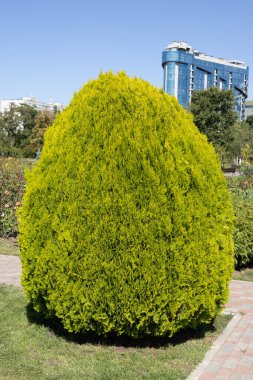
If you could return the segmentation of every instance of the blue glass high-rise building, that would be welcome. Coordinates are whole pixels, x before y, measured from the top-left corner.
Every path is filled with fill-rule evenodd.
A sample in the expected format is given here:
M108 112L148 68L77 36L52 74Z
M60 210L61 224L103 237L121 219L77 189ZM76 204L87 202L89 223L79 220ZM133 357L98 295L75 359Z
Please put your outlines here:
M162 54L162 64L164 71L164 91L169 94L175 96L183 107L187 108L191 101L192 92L196 90L202 90L214 86L220 89L228 90L231 89L234 91L236 102L236 110L241 120L245 118L245 100L247 97L249 69L243 62L235 60L230 61L223 59L214 57L201 53L197 50L193 50L191 46L184 42L174 42L165 48Z

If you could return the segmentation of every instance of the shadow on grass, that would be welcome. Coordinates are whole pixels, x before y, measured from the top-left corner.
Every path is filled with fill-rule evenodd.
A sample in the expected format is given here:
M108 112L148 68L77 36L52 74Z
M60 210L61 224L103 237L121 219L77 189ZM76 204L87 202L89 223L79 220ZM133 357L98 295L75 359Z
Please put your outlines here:
M192 329L182 330L176 334L171 338L167 336L161 337L155 337L145 336L141 338L132 338L125 335L117 336L115 333L111 333L106 336L99 336L92 332L84 334L80 333L70 333L66 330L64 328L60 320L56 318L52 319L45 319L42 313L39 313L34 310L32 304L27 304L27 316L30 323L45 327L49 329L49 331L57 336L62 338L69 342L73 342L79 344L87 344L111 346L129 348L159 348L166 347L169 345L175 346L186 342L193 339L203 339L207 333L212 333L216 331L215 323L213 324L198 326L198 329Z

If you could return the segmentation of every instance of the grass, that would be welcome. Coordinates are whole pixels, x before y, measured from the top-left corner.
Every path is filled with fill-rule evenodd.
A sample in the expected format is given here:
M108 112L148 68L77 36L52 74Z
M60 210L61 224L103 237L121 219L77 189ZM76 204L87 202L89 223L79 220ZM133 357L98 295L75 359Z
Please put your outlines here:
M71 379L76 380L82 379L93 380L128 380L132 379L175 380L185 379L202 359L205 353L230 320L231 316L225 315L217 317L214 326L201 327L198 331L191 331L183 332L172 339L161 339L136 341L116 338L110 339L74 335L67 333L57 324L47 324L38 313L34 312L30 305L26 303L22 288L7 286L0 286L0 379L8 380L61 379L67 380Z
M253 267L250 267L243 269L239 271L235 271L233 275L233 279L235 280L248 281L253 282Z
M26 168L32 169L36 163L36 159L32 158L20 158L19 161L20 165L25 169Z
M19 250L18 245L16 239L12 238L0 238L0 255L6 255L19 256Z

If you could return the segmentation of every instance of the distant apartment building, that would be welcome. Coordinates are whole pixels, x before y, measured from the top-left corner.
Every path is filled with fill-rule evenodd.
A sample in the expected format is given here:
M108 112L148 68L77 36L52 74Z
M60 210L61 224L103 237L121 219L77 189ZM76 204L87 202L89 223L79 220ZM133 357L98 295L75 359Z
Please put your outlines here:
M0 112L8 111L12 106L19 106L23 104L30 106L39 111L46 111L44 110L51 111L60 111L60 112L64 109L64 105L60 103L56 102L51 102L47 103L39 100L34 97L22 97L24 98L16 99L6 99L0 100Z
M192 49L192 47L185 42L174 42L165 48L162 54L162 64L164 72L164 91L169 94L175 96L184 108L188 108L191 101L192 92L196 90L204 90L211 86L226 90L233 90L236 101L236 110L241 120L245 119L245 100L247 97L249 69L243 62L235 60L227 60L211 56Z
M247 117L253 115L253 101L249 101L251 100L245 102L245 119L247 119Z

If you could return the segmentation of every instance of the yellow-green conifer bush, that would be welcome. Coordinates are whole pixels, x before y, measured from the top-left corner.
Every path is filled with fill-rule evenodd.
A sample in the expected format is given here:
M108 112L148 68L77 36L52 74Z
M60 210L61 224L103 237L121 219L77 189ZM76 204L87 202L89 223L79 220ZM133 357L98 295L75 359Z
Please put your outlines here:
M40 160L27 178L27 187L20 215L20 247L23 271L22 282L26 293L36 310L43 312L46 317L58 317L67 330L77 332L93 331L99 334L115 333L136 337L146 334L157 336L172 335L181 328L210 322L227 300L229 283L233 267L233 246L232 242L233 216L230 199L220 167L220 163L212 147L194 125L191 116L187 114L174 98L165 94L141 79L127 77L124 73L115 74L107 73L85 85L74 97L70 105L56 120L46 133L44 148Z

